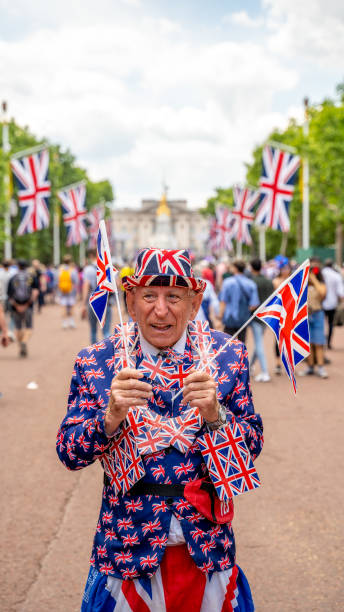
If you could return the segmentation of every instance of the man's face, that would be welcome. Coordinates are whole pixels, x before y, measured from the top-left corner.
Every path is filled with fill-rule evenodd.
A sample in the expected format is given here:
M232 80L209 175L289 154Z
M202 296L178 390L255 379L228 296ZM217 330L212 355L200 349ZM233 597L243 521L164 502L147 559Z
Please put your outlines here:
M179 339L182 335L187 325L188 321L193 319L197 313L202 300L202 294L190 295L189 289L177 287L138 287L132 291L127 292L127 299L128 311L133 320L137 322L144 337L149 343L156 347L161 349L173 346Z

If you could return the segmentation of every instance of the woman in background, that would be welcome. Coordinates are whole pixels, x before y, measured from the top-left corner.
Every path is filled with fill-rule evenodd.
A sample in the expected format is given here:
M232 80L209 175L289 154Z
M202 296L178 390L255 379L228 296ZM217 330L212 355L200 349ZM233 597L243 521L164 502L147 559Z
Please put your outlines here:
M322 307L322 303L326 295L326 287L319 265L311 265L309 277L308 298L309 329L310 335L310 347L311 351L307 361L307 368L300 372L301 377L316 374L322 378L328 378L328 375L324 368L325 323L325 315ZM314 370L315 365L317 365L317 370Z

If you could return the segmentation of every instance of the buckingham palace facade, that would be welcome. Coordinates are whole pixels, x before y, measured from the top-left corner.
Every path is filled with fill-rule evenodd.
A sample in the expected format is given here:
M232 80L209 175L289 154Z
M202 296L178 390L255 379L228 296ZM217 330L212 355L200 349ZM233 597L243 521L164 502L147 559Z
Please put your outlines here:
M140 208L118 208L113 211L112 221L114 244L114 249L117 258L124 260L132 260L139 249L151 246L162 248L189 249L197 258L205 255L208 232L209 220L196 209L188 209L187 200L168 200L164 193L160 200L150 199L143 199Z

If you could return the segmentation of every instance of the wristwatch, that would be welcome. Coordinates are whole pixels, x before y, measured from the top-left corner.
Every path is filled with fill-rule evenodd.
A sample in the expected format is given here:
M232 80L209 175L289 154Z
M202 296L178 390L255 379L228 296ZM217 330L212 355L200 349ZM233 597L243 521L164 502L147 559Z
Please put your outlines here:
M219 404L218 417L218 419L212 422L206 422L207 426L210 431L214 431L225 425L227 421L226 413L226 409L223 405Z

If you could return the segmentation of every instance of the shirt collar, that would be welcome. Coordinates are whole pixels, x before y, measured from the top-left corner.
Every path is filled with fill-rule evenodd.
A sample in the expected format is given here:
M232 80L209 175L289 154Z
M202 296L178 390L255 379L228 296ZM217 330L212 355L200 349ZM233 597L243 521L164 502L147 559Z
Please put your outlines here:
M138 328L140 338L140 342L143 355L148 353L156 356L162 349L155 347L148 342L143 336L141 332L140 328ZM172 348L174 350L178 353L183 354L185 350L186 338L186 328L182 335Z

